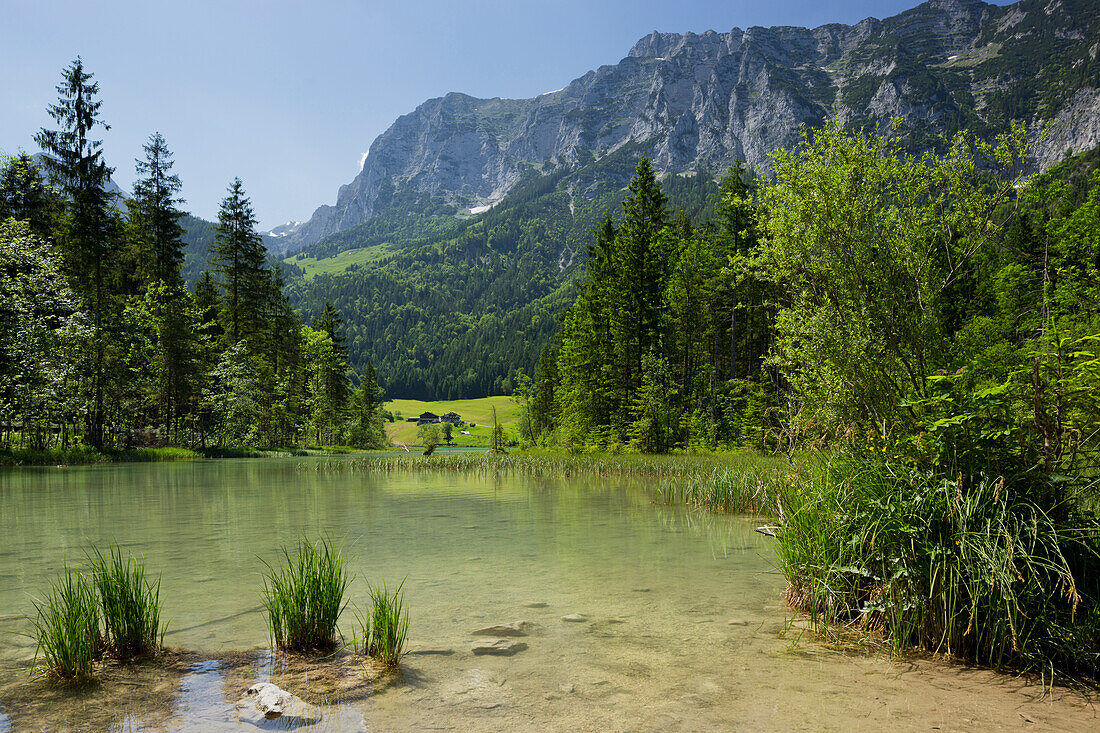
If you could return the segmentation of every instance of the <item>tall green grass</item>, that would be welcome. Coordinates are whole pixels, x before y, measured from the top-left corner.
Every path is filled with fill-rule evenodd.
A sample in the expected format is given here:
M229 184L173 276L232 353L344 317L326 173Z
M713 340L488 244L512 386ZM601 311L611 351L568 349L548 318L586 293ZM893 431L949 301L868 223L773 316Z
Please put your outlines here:
M1094 675L1100 670L1100 526L1097 517L1068 504L1054 505L1044 499L1040 477L1026 477L1014 483L990 477L966 484L877 460L844 457L806 470L776 502L781 522L777 548L779 561L789 581L788 600L809 614L825 634L842 634L846 630L872 631L898 651L917 647L993 666Z
M95 660L99 658L102 647L99 620L99 606L94 585L86 575L66 568L60 578L53 583L44 600L35 604L36 612L34 627L37 644L33 666L47 675L63 679L86 678L92 676Z
M406 644L409 620L402 592L404 580L391 595L384 580L380 586L368 586L371 599L371 607L365 618L356 613L359 630L357 637L357 651L365 654L388 666L398 665Z
M695 474L660 480L655 490L655 501L660 504L686 504L720 512L765 514L775 512L776 506L775 501L791 471L785 467L779 468L756 466L747 468L716 468Z
M462 472L479 474L516 473L539 477L567 477L575 475L598 477L635 477L661 480L695 477L725 470L738 470L751 473L782 472L788 463L784 460L746 450L719 454L644 455L640 454L606 455L578 455L558 453L514 452L495 454L484 451L453 453L424 457L407 454L372 456L352 460L330 461L315 461L299 464L299 470L322 472L361 472L382 473L407 471Z
M120 546L112 545L105 553L93 546L89 554L89 564L93 583L98 594L107 643L110 649L120 658L124 659L144 654L155 653L162 645L165 627L161 625L160 580L151 581L147 578L144 560L134 559L128 551L124 559Z
M265 577L261 600L266 610L272 642L280 648L296 651L332 649L338 643L337 622L346 605L344 597L352 578L346 570L343 552L324 538L315 544L303 538L298 540L293 556L288 548L283 548L285 563L279 569L268 565L268 572Z

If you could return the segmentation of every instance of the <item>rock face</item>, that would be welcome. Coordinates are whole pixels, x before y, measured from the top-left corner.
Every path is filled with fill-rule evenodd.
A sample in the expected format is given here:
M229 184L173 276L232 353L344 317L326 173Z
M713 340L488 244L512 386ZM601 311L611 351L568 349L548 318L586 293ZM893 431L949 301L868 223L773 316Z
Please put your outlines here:
M1005 129L1009 119L1054 123L1055 133L1037 145L1036 158L1042 165L1096 144L1100 117L1099 16L1092 0L1026 0L1003 8L975 0L934 0L882 21L870 17L854 25L830 24L816 28L780 27L684 34L655 32L641 39L619 63L588 72L559 90L528 99L479 99L455 92L429 101L399 119L374 141L359 176L339 190L335 205L320 206L309 221L280 229L288 248L299 248L362 222L420 194L475 213L502 199L527 168L580 170L616 154L648 154L659 171L679 173L704 168L719 172L738 159L757 169L766 168L771 151L798 143L802 126L815 126L828 116L870 125L900 116L904 132L918 149L932 135L968 127L989 133Z
M506 638L481 638L474 641L471 646L471 651L476 655L510 656L527 649L527 643Z
M296 727L320 722L321 710L271 683L257 683L247 690L245 696L238 704L238 712L242 721L258 724L264 719L268 720L279 719L289 727Z

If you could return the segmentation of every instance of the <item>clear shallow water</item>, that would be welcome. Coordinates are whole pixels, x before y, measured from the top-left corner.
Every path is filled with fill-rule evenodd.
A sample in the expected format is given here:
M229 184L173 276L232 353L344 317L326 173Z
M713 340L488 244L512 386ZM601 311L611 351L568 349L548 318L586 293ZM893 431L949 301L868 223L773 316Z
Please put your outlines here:
M302 534L338 537L352 556L351 602L364 603L367 582L405 582L414 643L455 650L451 655L408 655L403 680L367 697L326 696L321 729L701 729L717 727L818 729L909 725L964 729L979 725L1008 728L1025 724L1020 715L1053 725L1097 722L1091 707L1074 697L1043 702L1037 690L982 672L875 657L853 658L781 638L789 617L781 605L782 577L775 572L771 541L755 532L752 520L652 505L648 488L638 482L416 472L378 473L316 470L317 459L260 459L0 471L0 626L26 632L23 616L66 562L80 563L87 543L121 542L161 574L165 615L172 619L166 643L214 656L266 646L267 630L259 608L262 561L277 562L280 548ZM27 712L7 704L30 688L20 670L34 650L28 639L3 633L0 643L0 728L98 728L191 730L242 729L231 708L249 683L271 676L270 663L229 674L215 662L196 663L182 679L141 678L140 690L164 687L161 701L99 689L72 696L55 693ZM507 658L473 656L468 647L477 628L519 620L534 624L526 650ZM287 677L291 690L309 698L309 674ZM584 614L583 623L562 622L562 615Z

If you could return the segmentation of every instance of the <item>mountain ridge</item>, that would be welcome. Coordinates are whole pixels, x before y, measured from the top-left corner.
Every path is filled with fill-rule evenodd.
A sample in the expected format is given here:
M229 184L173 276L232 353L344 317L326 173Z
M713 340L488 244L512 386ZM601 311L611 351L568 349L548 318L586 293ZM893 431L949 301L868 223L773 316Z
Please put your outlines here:
M830 23L812 29L793 26L735 28L726 33L652 33L638 40L621 61L588 71L558 90L527 99L479 98L456 92L428 100L398 119L372 143L359 175L339 188L335 205L321 205L307 222L281 229L288 251L300 249L423 196L435 200L428 213L477 212L500 201L528 170L576 169L631 145L650 156L660 173L683 173L705 168L722 171L736 159L763 170L772 151L798 143L802 126L814 127L830 115L846 122L873 125L900 116L915 148L928 148L935 136L967 127L986 134L1003 130L1013 119L1054 126L1046 141L1036 138L1036 165L1042 168L1100 141L1100 72L1094 39L1100 36L1100 4L1094 0L1027 0L999 7L976 0L933 0L886 19L867 18L853 25ZM1044 63L1036 76L1033 59L1040 53Z

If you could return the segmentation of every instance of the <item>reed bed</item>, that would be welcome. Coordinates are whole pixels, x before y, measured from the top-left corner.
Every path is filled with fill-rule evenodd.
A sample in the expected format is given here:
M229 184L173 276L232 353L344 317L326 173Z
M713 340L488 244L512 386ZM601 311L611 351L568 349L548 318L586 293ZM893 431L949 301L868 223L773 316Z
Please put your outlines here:
M125 559L119 546L114 544L104 553L94 546L89 553L89 565L93 584L98 594L107 647L119 658L125 659L144 654L156 653L162 645L166 626L160 624L160 577L151 582L147 577L144 560L135 559L127 552Z
M708 454L644 455L640 454L600 455L514 452L501 454L482 452L451 453L429 457L407 454L371 456L360 459L299 463L299 470L322 472L365 472L384 473L408 471L461 472L480 474L515 473L538 477L637 477L669 480L707 475L723 469L751 472L782 471L787 461L746 450L728 453Z
M283 548L284 564L277 569L268 564L268 572L265 576L262 602L267 614L272 643L279 648L295 651L319 650L328 651L338 644L337 622L346 605L344 598L352 578L346 569L343 552L325 538L315 544L301 537L297 543L293 556L288 548Z
M34 628L37 644L33 666L46 675L61 679L85 679L93 675L95 661L101 656L102 638L100 631L99 605L94 585L85 574L66 568L60 578L55 581L43 601L35 603L36 613Z
M718 512L747 514L772 514L777 510L776 499L790 479L791 471L785 468L748 469L728 468L715 468L690 475L661 481L655 490L655 502L661 504L683 504L699 507Z
M356 651L370 657L387 666L396 666L404 652L407 639L409 619L402 592L404 580L391 595L384 580L380 586L368 586L371 600L371 607L365 617L356 612L356 617L359 627L359 632L356 636Z

